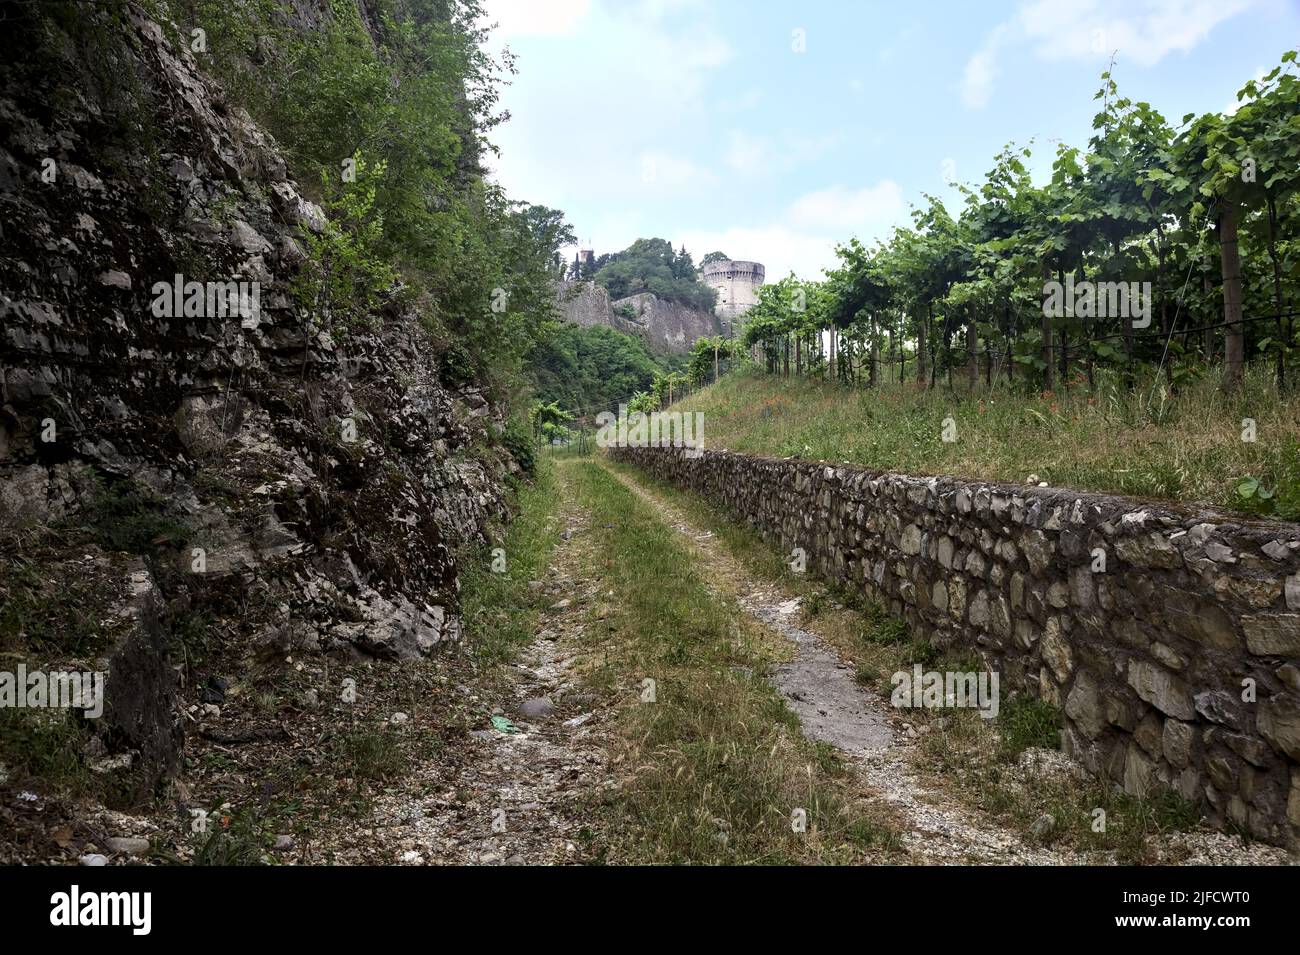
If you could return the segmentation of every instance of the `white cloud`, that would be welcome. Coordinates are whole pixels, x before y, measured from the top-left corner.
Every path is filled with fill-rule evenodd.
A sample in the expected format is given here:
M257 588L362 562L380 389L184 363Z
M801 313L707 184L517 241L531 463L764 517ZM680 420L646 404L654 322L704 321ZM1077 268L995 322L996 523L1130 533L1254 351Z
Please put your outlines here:
M820 159L843 141L843 134L838 131L819 136L810 136L803 133L787 131L777 137L755 137L741 130L729 130L728 143L722 157L725 164L736 173L749 176L782 172L798 165Z
M981 108L989 102L999 70L998 59L1006 47L1026 46L1040 59L1047 62L1094 59L1102 63L1116 50L1122 61L1150 68L1172 52L1188 52L1206 39L1215 26L1249 8L1256 0L1025 0L1010 20L994 28L966 64L960 88L962 100L971 108Z
M1037 55L1046 60L1082 59L1094 56L1109 56L1115 49L1127 60L1144 67L1154 65L1171 52L1188 52L1205 39L1215 26L1243 11L1251 4L1251 0L1096 0L1034 0L1020 7L1017 19L1022 32L1033 43Z
M758 261L766 265L768 281L775 281L792 271L802 280L820 279L822 271L836 266L835 246L853 235L867 242L884 237L891 229L907 220L908 210L898 183L886 180L873 186L852 190L837 186L804 195L790 205L778 222L750 227L734 227L721 230L686 230L672 237L676 244L684 243L697 259L711 251L719 250L735 258Z
M485 0L483 22L499 24L493 36L498 40L527 35L544 35L555 36L572 34L590 11L592 0Z
M750 228L734 227L723 230L685 230L673 238L674 243L684 243L697 261L710 251L721 251L734 258L761 262L767 270L766 280L773 283L792 271L800 278L807 280L819 279L822 269L835 267L836 259L834 253L835 239L830 236L801 231L781 224Z
M981 49L976 52L966 64L960 90L963 103L972 108L979 109L987 105L992 95L994 81L999 71L997 63L998 48L1002 43L1007 31L1006 26L1000 26L990 33Z
M581 202L630 204L659 201L671 190L681 194L716 181L699 159L687 163L674 143L702 141L710 113L706 90L715 69L735 55L725 36L709 23L706 10L685 9L694 0L662 0L638 6L622 0L595 0L562 43L527 45L519 58L520 77L503 91L501 106L511 112L511 120L493 133L502 155L491 162L493 176L515 197L566 209Z
M661 152L645 152L639 158L637 168L640 180L644 185L652 189L657 187L675 190L685 187L690 188L698 188L710 185L717 180L712 172L685 158L673 154Z
M861 235L878 234L902 219L907 211L901 187L893 180L884 180L873 186L850 190L838 185L801 196L791 205L788 215L791 222L800 227L826 229L838 232L852 231Z

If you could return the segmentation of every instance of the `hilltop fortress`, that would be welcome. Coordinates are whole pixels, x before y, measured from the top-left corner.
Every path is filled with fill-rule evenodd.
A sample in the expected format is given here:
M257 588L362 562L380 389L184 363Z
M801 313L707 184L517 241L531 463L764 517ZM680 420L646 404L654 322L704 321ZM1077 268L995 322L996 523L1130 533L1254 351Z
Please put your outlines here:
M590 281L560 281L557 286L557 303L563 320L581 326L605 325L627 333L641 335L655 351L685 353L697 338L720 334L731 338L734 333L734 322L758 301L758 290L765 278L765 267L759 262L722 259L705 264L697 273L699 281L717 291L717 303L712 313L676 302L663 300L648 291L611 302L606 289ZM579 261L592 258L593 253L584 249L578 253Z
M700 280L717 291L718 297L715 313L722 323L727 334L732 334L734 320L742 315L758 302L758 289L765 281L765 267L759 262L723 259L710 262L704 265L700 271Z

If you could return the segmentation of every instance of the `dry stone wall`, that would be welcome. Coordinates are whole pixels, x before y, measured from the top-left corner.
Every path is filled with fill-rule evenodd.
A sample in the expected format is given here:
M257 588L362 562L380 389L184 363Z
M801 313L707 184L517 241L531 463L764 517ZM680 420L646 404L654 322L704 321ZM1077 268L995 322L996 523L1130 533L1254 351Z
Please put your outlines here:
M902 475L820 463L671 448L617 448L609 452L683 489L699 492L727 506L788 554L802 547L809 571L866 591L921 635L940 645L974 647L1007 691L1028 692L1062 707L1064 750L1091 771L1142 797L1170 789L1188 799L1208 803L1215 822L1232 824L1258 838L1295 847L1300 836L1300 525L1247 521L1213 510L1056 489Z

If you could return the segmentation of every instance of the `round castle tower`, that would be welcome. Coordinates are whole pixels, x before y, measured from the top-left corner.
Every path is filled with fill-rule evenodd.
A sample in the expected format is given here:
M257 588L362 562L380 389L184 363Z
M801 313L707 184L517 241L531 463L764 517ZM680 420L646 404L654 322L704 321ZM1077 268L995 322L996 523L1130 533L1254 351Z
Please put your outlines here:
M718 291L718 299L714 312L722 322L727 334L731 334L733 321L758 302L758 288L764 283L765 269L760 262L734 260L717 260L704 265L701 271L701 281Z

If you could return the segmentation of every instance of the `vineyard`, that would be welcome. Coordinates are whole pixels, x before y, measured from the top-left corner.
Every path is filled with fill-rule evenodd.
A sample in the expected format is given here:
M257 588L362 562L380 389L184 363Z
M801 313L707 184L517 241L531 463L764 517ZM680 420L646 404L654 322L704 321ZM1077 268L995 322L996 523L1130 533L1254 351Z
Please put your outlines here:
M1122 97L1109 71L1103 74L1093 132L1086 148L1058 144L1048 183L1031 182L1028 147L1005 146L981 184L957 184L965 203L955 218L934 195L913 211L913 225L868 248L855 238L837 248L839 263L818 282L801 282L792 275L762 288L759 304L749 313L742 342L772 375L825 377L868 388L893 379L929 387L964 379L970 389L1003 382L1024 390L1050 392L1080 384L1096 390L1101 369L1115 369L1129 385L1153 368L1166 387L1176 389L1215 370L1227 391L1240 390L1248 362L1268 366L1278 394L1289 390L1296 357L1297 215L1300 210L1300 89L1293 50L1269 74L1242 87L1234 114L1187 115L1176 127L1149 104Z

